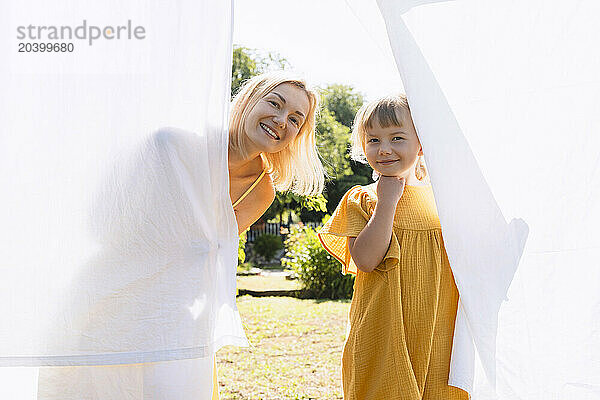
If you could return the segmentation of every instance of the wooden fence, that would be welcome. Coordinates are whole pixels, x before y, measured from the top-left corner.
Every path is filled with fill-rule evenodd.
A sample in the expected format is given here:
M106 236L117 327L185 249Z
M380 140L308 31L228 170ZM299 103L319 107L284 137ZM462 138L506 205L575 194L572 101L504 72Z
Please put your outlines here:
M263 234L270 234L280 236L284 238L289 230L289 225L285 224L277 223L266 223L254 225L248 230L247 235L247 242L252 242L259 236ZM308 222L303 224L314 229L315 229L321 226L323 224L316 222Z

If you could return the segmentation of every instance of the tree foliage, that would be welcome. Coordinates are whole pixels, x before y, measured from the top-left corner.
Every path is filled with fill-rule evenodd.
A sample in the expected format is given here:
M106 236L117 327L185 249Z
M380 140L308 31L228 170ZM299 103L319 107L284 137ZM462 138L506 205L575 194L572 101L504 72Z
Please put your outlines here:
M283 249L283 244L281 236L270 234L263 234L256 238L253 244L252 251L255 255L259 257L266 262L268 262L273 259L277 252Z
M263 52L253 49L238 46L234 46L233 52L232 75L231 95L234 96L245 81L255 76L265 72L284 69L289 67L289 62L283 57L277 53L273 52Z
M264 219L269 220L278 217L280 222L287 225L292 222L292 212L300 216L304 210L325 213L327 210L326 204L327 200L323 195L313 196L302 196L289 192L284 193L278 193L273 202L263 216Z
M361 93L357 93L350 85L337 84L328 85L324 90L322 97L323 107L331 112L336 120L343 125L351 129L357 110L364 104L364 98Z
M318 141L330 178L327 182L324 195L327 200L327 213L331 214L347 190L356 185L365 185L372 182L371 176L372 172L371 168L367 165L351 160L349 155L350 139L350 133L355 114L365 102L362 95L354 90L351 86L339 84L333 84L328 86L323 90L322 97L323 110L318 125ZM319 220L325 215L321 213L305 212L306 218L312 218Z
M340 299L351 298L353 289L354 277L350 275L342 275L340 263L323 248L314 229L305 226L303 227L293 227L285 243L286 253L282 261L283 265L293 270L298 277L304 289L310 297L319 298Z
M350 136L350 129L336 120L333 113L328 108L323 108L317 121L316 128L317 143L318 149L328 176L332 180L352 173L349 160L347 156Z

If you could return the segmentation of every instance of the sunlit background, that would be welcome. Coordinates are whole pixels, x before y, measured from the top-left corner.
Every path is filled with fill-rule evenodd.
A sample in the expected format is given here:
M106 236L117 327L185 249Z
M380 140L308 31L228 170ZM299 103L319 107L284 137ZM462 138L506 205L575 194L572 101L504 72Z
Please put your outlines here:
M324 87L330 84L341 84L350 85L363 94L367 100L402 90L402 86L389 45L382 18L377 26L366 26L359 21L358 15L378 12L374 1L338 0L306 0L299 2L272 0L236 0L234 19L234 44L258 50L277 53L288 61L293 69L304 75L313 84Z

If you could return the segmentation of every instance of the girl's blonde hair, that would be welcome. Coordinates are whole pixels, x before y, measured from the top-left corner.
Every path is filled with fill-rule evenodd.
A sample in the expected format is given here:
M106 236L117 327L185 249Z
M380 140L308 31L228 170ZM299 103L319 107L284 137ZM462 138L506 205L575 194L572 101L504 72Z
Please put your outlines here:
M362 106L357 113L354 120L351 136L351 148L350 155L353 160L363 163L368 163L365 154L365 141L368 129L372 128L376 120L383 129L392 126L402 127L405 124L412 124L412 119L407 98L403 93L398 95L388 96L384 97ZM425 164L422 157L420 155L415 170L415 174L420 181L427 175Z
M229 146L245 157L248 155L247 148L248 139L244 127L245 122L248 115L257 102L279 85L285 83L290 83L304 90L309 100L309 109L304 122L294 140L284 149L276 153L261 153L262 158L266 165L267 171L271 174L275 187L279 191L291 191L297 194L307 196L316 195L322 192L324 185L324 170L317 151L315 137L316 115L319 105L318 97L303 79L281 72L267 73L256 76L248 80L239 90L232 102L229 128L231 132Z

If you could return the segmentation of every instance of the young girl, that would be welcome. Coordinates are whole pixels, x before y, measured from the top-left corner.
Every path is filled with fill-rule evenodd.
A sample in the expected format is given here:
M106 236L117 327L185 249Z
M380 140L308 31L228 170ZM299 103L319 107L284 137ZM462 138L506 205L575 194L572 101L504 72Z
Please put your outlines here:
M406 97L394 95L363 106L356 116L352 136L352 157L356 160L367 161L379 178L373 185L353 187L345 194L332 217L320 231L319 236L324 248L343 264L343 272L357 274L349 318L349 331L342 356L342 377L345 400L372 400L391 399L414 400L467 400L469 396L466 391L447 385L448 379L458 295L444 246L432 189L427 180L422 149L413 124Z

